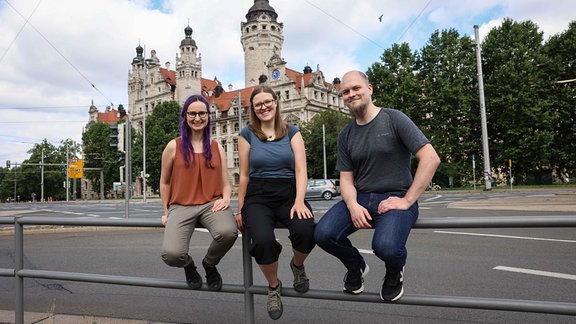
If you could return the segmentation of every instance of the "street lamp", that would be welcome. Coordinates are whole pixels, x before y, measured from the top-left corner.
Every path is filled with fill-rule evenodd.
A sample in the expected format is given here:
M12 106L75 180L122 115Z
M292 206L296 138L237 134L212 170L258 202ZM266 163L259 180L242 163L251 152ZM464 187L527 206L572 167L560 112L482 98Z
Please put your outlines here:
M44 148L42 148L41 163L41 202L44 202Z
M482 138L484 161L484 168L485 190L491 190L492 184L489 151L487 131L487 126L484 93L483 79L481 57L481 51L479 37L478 26L474 24L475 36L475 43L477 63L478 75L479 90L479 94L481 117L482 134Z
M143 84L143 107L144 105L143 113L144 111L143 120L143 126L142 130L143 134L143 169L142 173L143 195L143 202L146 202L146 169L146 119L147 111L146 100L147 94L146 89L148 66L152 64L152 59L145 59L146 53L146 46L144 45L143 57L140 63L143 67L144 71Z

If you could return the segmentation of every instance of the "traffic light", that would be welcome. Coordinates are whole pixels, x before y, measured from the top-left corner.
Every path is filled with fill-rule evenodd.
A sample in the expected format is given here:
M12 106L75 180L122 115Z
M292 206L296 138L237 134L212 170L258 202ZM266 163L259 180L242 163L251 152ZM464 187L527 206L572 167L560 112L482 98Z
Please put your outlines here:
M116 148L117 150L118 146L118 125L116 124L110 125L110 127L111 131L109 137L110 135L110 147Z
M10 168L10 160L7 160L6 163L6 167L9 168Z

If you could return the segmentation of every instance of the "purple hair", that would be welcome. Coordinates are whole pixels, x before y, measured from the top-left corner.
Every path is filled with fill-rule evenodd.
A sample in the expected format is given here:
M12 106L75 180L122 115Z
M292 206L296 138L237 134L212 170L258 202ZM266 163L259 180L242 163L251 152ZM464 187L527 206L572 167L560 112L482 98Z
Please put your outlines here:
M184 158L186 166L190 166L190 156L192 156L193 163L195 159L194 153L194 149L191 142L191 130L187 123L187 112L188 106L194 102L198 101L202 102L206 106L208 122L203 131L203 154L206 166L212 168L211 164L212 154L210 144L211 125L210 106L206 98L201 95L192 95L187 98L183 105L180 116L180 133L181 141L180 148Z

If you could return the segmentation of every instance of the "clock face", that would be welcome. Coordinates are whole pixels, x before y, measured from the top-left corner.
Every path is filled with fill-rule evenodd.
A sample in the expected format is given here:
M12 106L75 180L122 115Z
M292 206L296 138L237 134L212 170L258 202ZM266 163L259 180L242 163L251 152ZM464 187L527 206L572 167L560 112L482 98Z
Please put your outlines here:
M276 69L272 72L272 77L274 80L278 80L280 75L280 71Z

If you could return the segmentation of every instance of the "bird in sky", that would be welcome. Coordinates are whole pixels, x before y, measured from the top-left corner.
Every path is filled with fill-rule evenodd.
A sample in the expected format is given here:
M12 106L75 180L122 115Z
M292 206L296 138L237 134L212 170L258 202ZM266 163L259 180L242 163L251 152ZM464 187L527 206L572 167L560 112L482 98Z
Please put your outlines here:
M378 18L380 22L382 22L383 14Z

